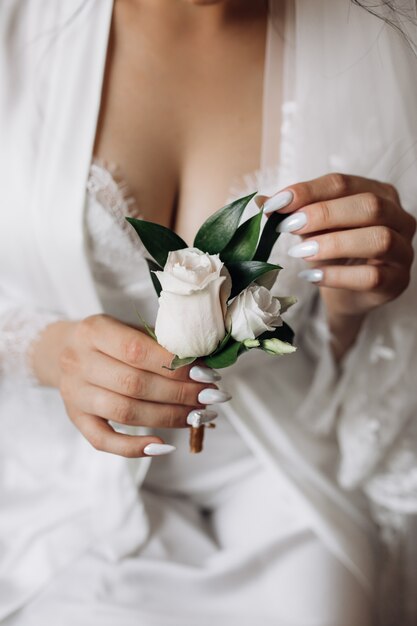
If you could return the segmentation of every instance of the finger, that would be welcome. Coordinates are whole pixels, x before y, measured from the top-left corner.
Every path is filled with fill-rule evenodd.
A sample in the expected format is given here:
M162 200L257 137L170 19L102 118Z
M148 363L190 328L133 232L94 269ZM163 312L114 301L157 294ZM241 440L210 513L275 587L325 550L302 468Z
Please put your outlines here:
M398 269L392 266L380 264L381 265L328 265L323 267L305 270L299 275L321 287L326 287L340 289L345 289L357 292L390 292L394 295L403 291L408 284L409 278L409 272L399 272Z
M79 390L77 401L86 413L129 426L142 426L156 428L184 428L188 426L187 419L191 408L173 404L165 404L136 400L93 385L83 385Z
M390 228L383 226L376 226L351 230L339 231L317 236L313 239L308 238L301 243L291 247L288 252L291 257L306 258L311 262L338 259L376 259L390 262L410 264L412 260L412 248L410 243Z
M82 377L89 383L131 398L154 402L192 406L201 406L198 400L198 396L201 391L209 387L214 388L214 385L192 382L184 382L180 380L171 380L150 372L140 370L118 361L100 352L94 352L86 364L80 363Z
M108 422L94 415L80 414L73 420L77 427L84 436L95 449L101 451L111 453L130 458L135 458L151 456L144 451L149 444L164 445L163 439L155 436L137 436L124 434L115 432ZM172 451L176 448L168 446L165 448L159 448L160 454Z
M131 366L159 374L161 376L178 380L184 380L188 378L189 367L180 368L174 372L167 369L172 361L173 355L166 350L153 339L146 334L134 328L128 326L108 316L101 315L87 318L84 323L95 348L99 351Z
M399 204L399 199L397 191L392 185L371 179L358 176L336 173L331 173L315 179L294 184L282 190L270 198L263 196L257 197L257 203L263 203L265 213L268 214L278 210L283 213L288 213L313 203L340 198L357 194L369 192L391 201Z
M411 240L413 233L411 216L390 200L384 199L374 194L368 192L334 200L319 202L309 205L287 217L279 226L279 232L294 232L303 235L331 230L357 228L376 225L386 225Z

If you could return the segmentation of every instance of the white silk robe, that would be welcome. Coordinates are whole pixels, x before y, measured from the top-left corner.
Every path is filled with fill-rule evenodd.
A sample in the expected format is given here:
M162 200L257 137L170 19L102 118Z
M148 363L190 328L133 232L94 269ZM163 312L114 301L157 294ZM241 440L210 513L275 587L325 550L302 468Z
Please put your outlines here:
M77 319L102 310L86 259L83 215L86 182L95 136L113 0L93 0L83 3L75 19L73 3L43 0L41 11L37 0L3 0L0 9L0 177L1 199L0 228L0 320L12 310L47 311ZM370 526L367 518L352 502L349 490L362 490L404 538L417 510L416 397L412 373L416 371L416 272L408 289L400 298L370 316L341 373L335 368L325 339L319 360L299 357L298 380L286 389L291 412L278 422L267 408L275 401L273 382L283 365L260 367L238 366L228 373L226 382L235 399L224 411L263 463L284 471L322 540L365 586L372 587L373 561L369 543ZM276 2L272 1L268 45L271 53L266 69L262 168L281 160L284 185L337 170L392 182L398 187L405 209L417 212L417 60L406 43L395 31L346 0L297 0L288 4L294 11L286 36L285 77L280 144L274 140L276 70L273 51L278 33L273 27ZM18 390L5 373L0 379L0 619L21 606L58 571L91 546L106 539L109 553L116 557L142 544L147 534L147 523L137 491L151 460L134 463L120 457L96 453L68 421L57 391L31 385ZM328 433L336 424L340 449L339 480L331 480L312 457L304 432ZM298 286L304 305L291 322L301 334L314 288ZM0 365L6 362L7 331L0 326ZM293 293L294 276L281 292Z

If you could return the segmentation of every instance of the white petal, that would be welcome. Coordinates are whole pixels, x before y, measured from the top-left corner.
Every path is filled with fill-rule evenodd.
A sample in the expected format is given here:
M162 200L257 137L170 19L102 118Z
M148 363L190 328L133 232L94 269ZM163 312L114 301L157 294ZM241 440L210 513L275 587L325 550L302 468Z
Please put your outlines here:
M205 356L209 354L215 349L226 333L225 328L222 308L219 294L221 285L224 281L224 277L220 277L216 281L212 281L207 288L188 295L180 295L162 291L159 301L159 308L155 326L155 333L160 344L168 350L181 358L193 356Z

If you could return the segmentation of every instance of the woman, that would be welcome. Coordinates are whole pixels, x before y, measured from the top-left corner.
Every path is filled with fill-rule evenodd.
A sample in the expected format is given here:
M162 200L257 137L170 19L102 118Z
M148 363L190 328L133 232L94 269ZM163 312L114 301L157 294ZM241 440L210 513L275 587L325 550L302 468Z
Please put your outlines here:
M1 6L3 95L1 102L3 208L0 233L2 481L0 616L8 626L36 624L180 624L369 625L379 611L387 623L417 624L412 592L402 603L394 587L398 582L404 595L411 584L402 551L416 509L415 401L410 373L415 363L415 275L410 280L415 224L416 95L410 88L417 75L417 62L409 45L394 30L346 0L307 2L128 0L83 0L77 9L50 0L40 13L36 2L8 0ZM276 210L288 213L274 257L285 268L276 290L299 295L291 321L299 348L295 356L279 362L248 357L222 375L226 391L218 389L218 376L197 366L172 374L163 368L171 357L138 329L135 307L147 321L155 318L156 304L142 249L123 222L128 213L171 226L188 242L202 221L232 195L243 195L247 188L260 190L258 201L267 215ZM217 430L207 434L203 455L188 457L185 427L196 417L214 420L211 404L216 404ZM391 541L388 557L377 534L380 524ZM105 163L116 162L118 174Z

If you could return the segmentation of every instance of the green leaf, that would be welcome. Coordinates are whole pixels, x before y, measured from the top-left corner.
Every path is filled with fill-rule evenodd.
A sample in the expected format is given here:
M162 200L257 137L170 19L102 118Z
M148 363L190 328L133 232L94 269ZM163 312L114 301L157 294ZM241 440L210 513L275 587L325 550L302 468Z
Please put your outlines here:
M182 367L190 364L194 362L197 358L198 357L191 357L179 358L178 356L174 356L173 360L171 362L170 367L163 366L164 369L168 369L172 371L173 371Z
M238 228L230 241L221 253L220 257L225 262L251 261L255 253L259 237L262 213L260 212L247 220L242 224Z
M273 213L268 219L263 229L256 252L253 259L259 261L267 261L280 234L276 229L280 223L288 215L277 213Z
M127 217L126 220L132 225L146 249L159 265L164 268L169 252L180 249L187 248L187 244L177 235L172 231L164 226L143 220Z
M276 338L288 343L292 344L294 337L294 333L290 326L284 322L283 322L282 326L277 327L272 331L267 331L257 338L262 341L262 340Z
M151 279L156 292L158 297L159 297L162 290L162 287L157 276L156 277L155 271L163 271L163 268L152 260L150 259L145 259L147 263L150 274Z
M204 362L207 366L212 368L219 369L227 367L235 363L240 353L246 350L242 342L236 342L234 341L228 345L221 351L204 358Z
M203 251L212 254L220 253L227 245L235 233L244 210L249 202L256 194L256 192L245 197L239 199L231 203L220 209L205 221L198 231L194 241L194 246Z
M271 264L259 261L242 261L244 262L231 263L227 264L227 268L231 276L232 282L232 289L231 298L237 295L250 284L268 273L274 271L281 269L280 265Z

